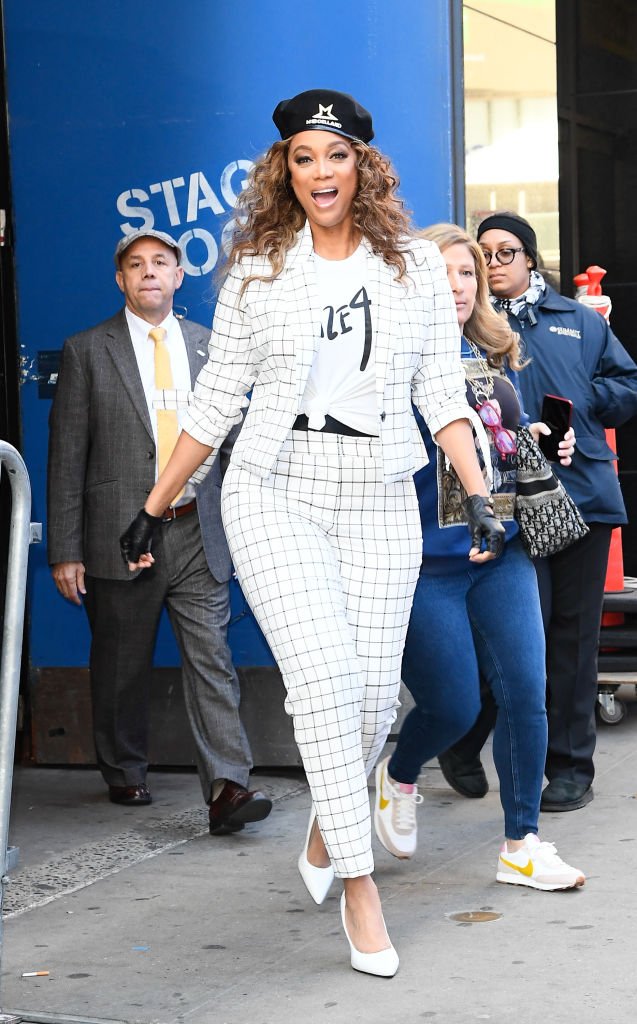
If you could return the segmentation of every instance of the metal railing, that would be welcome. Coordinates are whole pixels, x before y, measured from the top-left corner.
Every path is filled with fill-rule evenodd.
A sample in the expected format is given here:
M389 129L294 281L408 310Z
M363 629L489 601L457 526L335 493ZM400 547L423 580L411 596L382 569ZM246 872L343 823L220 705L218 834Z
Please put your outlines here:
M30 521L31 507L31 486L25 465L17 450L7 443L0 440L0 472L6 470L11 486L12 498L3 630L0 666L0 927L0 969L2 961L3 937L2 912L5 887L8 881L7 872L17 862L17 850L8 851L8 837L20 676L28 555L29 545L34 538ZM0 1022L18 1021L15 1016L4 1015L0 1009Z

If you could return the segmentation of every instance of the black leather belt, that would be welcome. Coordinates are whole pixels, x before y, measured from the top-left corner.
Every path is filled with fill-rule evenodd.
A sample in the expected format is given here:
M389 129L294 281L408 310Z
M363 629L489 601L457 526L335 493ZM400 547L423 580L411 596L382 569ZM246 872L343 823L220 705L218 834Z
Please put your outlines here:
M325 420L325 424L318 432L331 433L359 437L373 437L378 435L370 435L359 431L326 414ZM309 431L309 426L308 417L304 414L299 414L294 422L292 429L296 430Z
M175 519L190 513L196 509L196 499L192 499L190 502L177 506L168 506L161 515L161 519L162 523L170 522Z

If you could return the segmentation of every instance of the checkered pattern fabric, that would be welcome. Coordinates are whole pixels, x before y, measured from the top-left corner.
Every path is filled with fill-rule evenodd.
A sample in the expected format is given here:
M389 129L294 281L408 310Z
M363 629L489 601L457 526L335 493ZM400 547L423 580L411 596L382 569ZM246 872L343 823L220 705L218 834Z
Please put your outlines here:
M241 284L247 276L270 274L268 258L254 256L233 267L220 293L215 314L208 358L192 394L174 396L178 403L187 402L189 410L182 423L185 430L202 443L217 448L247 403L246 394L252 389L247 417L233 452L233 460L264 478L270 473L296 417L319 342L320 316L311 233L306 225L287 257L285 268L275 281L252 280L240 297ZM375 255L365 242L376 368L376 393L384 479L386 483L408 478L428 460L411 408L412 396L433 434L453 420L464 417L480 422L466 402L464 373L460 359L460 338L454 301L447 281L446 266L436 246L427 240L410 239L407 259L409 279L406 285L395 281L396 272Z
M290 250L282 273L272 282L269 260L261 256L247 257L230 271L217 302L208 359L191 394L174 398L189 405L181 425L195 439L216 449L251 400L223 486L222 509L225 530L240 584L282 672L287 691L286 708L291 715L321 829L336 875L353 878L373 870L367 776L378 756L396 712L403 647L423 546L412 474L428 460L410 403L418 405L433 435L456 418L478 419L467 404L456 311L443 260L435 244L419 239L406 240L408 279L403 283L363 239L374 344L379 437L375 439L292 431L320 340L320 313L311 232L307 224Z
M319 823L337 877L353 877L373 871L367 778L381 750L398 707L402 651L421 558L422 540L417 502L412 478L385 486L379 440L292 430L282 448L272 473L265 479L232 462L224 480L221 513L240 585L279 665L287 691L286 710L293 717L296 740L301 753Z

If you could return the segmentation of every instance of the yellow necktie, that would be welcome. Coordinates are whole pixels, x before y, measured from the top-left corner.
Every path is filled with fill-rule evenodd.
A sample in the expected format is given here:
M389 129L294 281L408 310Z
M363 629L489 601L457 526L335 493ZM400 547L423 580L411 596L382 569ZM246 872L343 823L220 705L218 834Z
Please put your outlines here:
M160 475L169 459L177 441L179 430L177 411L173 409L160 409L156 409L157 421L158 472ZM154 353L155 387L159 390L170 390L174 387L169 353L165 344L166 330L160 327L155 327L149 331L149 337L154 343L155 349ZM172 505L176 503L183 494L183 489L173 498Z

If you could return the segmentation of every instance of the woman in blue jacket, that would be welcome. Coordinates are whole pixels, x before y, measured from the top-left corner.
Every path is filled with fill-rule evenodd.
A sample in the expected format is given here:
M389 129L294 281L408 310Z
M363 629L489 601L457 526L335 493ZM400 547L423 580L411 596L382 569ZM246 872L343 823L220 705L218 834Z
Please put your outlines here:
M611 530L628 521L615 467L616 456L606 441L605 429L621 426L637 413L637 367L600 313L555 292L537 271L537 240L529 222L507 211L489 216L478 226L477 239L487 259L490 291L495 309L506 312L512 329L520 334L525 357L530 360L519 380L526 410L531 417L539 418L543 396L549 392L572 400L577 449L568 471L553 467L587 522L590 532L566 550L536 562L546 634L547 660L548 748L545 771L548 783L542 795L542 811L566 811L584 807L593 797L598 641ZM456 790L467 796L484 796L487 786L479 755L495 719L495 708L487 696L475 728L440 759L445 777Z
M485 259L475 241L457 225L440 224L424 232L442 250L461 328L468 401L488 428L493 473L494 509L506 527L505 551L497 562L472 567L463 559L461 518L448 508L446 462L421 417L417 417L431 463L415 476L423 535L423 558L403 654L402 677L416 704L403 723L393 756L379 763L376 770L375 828L380 841L395 856L408 859L416 849L417 778L423 765L461 736L474 721L480 706L480 676L487 680L498 706L493 748L505 821L505 841L498 858L497 881L547 890L569 889L584 884L584 874L560 860L553 845L538 839L538 823L547 737L544 637L535 570L519 539L517 523L513 517L516 479L515 429L525 418L518 390L516 370L520 368L518 338L489 305ZM560 444L562 462L569 464L573 448L570 432ZM549 430L538 422L529 426L535 437Z

